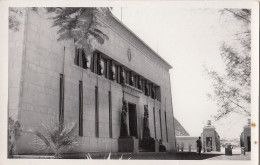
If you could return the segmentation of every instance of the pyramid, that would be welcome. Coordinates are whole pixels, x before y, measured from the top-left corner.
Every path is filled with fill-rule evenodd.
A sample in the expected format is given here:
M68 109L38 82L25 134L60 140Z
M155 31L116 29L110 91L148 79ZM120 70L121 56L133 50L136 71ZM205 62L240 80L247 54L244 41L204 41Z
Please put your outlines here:
M189 134L180 123L175 117L174 119L175 133L176 136L191 136Z

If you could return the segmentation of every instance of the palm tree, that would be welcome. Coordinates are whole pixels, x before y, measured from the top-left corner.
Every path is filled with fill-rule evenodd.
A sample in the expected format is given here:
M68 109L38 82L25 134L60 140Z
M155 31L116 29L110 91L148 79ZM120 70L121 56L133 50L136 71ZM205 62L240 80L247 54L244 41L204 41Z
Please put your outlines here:
M40 139L37 142L38 147L39 145L38 151L42 150L46 150L49 153L54 153L54 158L61 158L63 153L67 152L78 144L77 136L73 133L76 129L76 122L72 122L67 124L60 127L59 124L52 124L48 126L42 125L42 127L37 130L32 131L36 134L35 135Z
M86 55L88 55L92 53L94 49L92 43L93 40L97 41L100 44L104 44L105 40L109 39L107 35L103 33L100 29L101 27L105 27L105 25L102 21L103 18L111 14L110 8L77 8L67 7L65 8L46 8L49 13L55 13L55 16L52 17L53 21L53 27L58 27L59 29L57 32L59 35L58 41L65 40L74 40L76 48L83 48Z

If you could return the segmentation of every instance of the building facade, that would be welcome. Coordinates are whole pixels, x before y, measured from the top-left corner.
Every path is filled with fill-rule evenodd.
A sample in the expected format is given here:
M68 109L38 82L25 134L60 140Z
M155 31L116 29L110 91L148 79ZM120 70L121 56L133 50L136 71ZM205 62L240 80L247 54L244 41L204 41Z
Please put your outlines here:
M28 10L21 19L20 31L14 32L9 30L9 96L8 109L9 117L20 123L22 130L21 135L17 142L16 146L18 154L32 153L36 153L37 143L34 141L40 140L31 132L41 126L50 124L50 120L58 121L62 120L65 123L76 121L80 145L70 152L118 152L118 141L120 134L121 111L122 111L123 99L127 104L127 122L129 135L141 141L143 130L144 106L147 105L149 114L149 125L151 136L155 139L161 140L167 151L175 151L176 138L175 140L172 101L169 70L171 66L141 40L136 35L113 16L108 16L103 20L106 27L101 30L109 36L109 40L102 45L94 43L95 50L92 56L85 58L81 55L85 52L75 48L73 41L57 42L58 35L56 33L57 29L53 28L51 21L46 14L45 9L39 8L38 12Z
M251 152L251 119L248 119L248 124L243 127L243 130L240 136L240 146L245 148L245 151Z

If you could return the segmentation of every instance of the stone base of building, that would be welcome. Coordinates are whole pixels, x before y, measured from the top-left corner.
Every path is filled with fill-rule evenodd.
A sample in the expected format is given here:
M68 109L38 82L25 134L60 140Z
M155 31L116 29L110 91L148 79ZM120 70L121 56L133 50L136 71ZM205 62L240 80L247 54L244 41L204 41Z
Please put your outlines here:
M153 138L148 138L150 139L145 139L144 141L144 139L139 141L141 150L148 152L159 152L160 145L158 140L156 140Z
M139 140L133 137L129 138L119 138L118 141L118 151L121 152L132 152L136 153L139 152Z

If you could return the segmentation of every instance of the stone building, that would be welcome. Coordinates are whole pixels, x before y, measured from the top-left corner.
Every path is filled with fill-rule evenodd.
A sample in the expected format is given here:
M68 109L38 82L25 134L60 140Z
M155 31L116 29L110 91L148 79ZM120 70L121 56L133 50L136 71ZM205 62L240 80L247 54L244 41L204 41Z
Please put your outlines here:
M220 148L220 137L218 133L216 131L215 127L211 125L211 121L209 119L207 125L203 127L203 131L201 135L202 144L202 148L207 151L218 151L222 150Z
M243 127L243 131L240 136L240 145L241 147L245 147L245 151L249 151L250 153L251 149L251 121L252 120L248 119L248 124Z
M76 50L73 41L57 42L58 35L56 33L57 29L51 27L52 23L46 14L45 9L39 8L38 12L28 10L21 18L21 24L18 32L9 31L9 96L8 109L9 117L21 124L22 131L21 136L16 143L17 153L22 154L35 153L37 146L34 140L38 140L31 130L38 129L42 124L46 125L50 124L49 120L69 122L76 121L78 126L76 132L79 137L80 145L71 152L118 152L118 141L120 134L120 128L122 105L124 99L127 104L127 123L129 135L138 141L142 139L143 127L144 106L147 105L149 114L149 125L151 137L155 139L161 140L167 151L174 151L176 142L174 128L172 101L169 71L172 67L137 36L117 19L113 16L107 16L103 21L106 27L101 30L110 37L103 45L94 44L95 50L92 56L87 59L81 57L83 50Z

